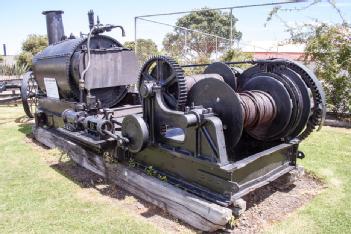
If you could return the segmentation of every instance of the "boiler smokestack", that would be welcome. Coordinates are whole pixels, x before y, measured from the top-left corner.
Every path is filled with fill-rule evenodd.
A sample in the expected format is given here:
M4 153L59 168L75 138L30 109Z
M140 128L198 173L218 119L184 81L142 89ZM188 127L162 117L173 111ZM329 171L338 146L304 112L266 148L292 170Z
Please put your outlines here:
M56 11L45 11L41 13L46 16L47 33L49 45L55 43L64 39L64 29L62 19L62 15L64 12L60 10Z

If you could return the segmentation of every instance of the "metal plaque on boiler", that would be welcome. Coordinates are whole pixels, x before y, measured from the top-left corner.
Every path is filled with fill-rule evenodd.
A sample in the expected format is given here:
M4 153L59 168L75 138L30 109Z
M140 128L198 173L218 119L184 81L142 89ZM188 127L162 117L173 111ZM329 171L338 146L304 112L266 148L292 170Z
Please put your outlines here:
M56 79L54 78L50 78L44 77L44 82L47 95L47 97L58 99L59 99L58 87L57 86Z

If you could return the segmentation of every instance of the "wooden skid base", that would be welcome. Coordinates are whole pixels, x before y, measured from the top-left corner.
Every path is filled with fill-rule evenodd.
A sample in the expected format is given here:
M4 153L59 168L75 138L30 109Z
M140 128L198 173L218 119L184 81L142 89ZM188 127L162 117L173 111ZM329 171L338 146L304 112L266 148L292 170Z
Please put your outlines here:
M61 136L53 131L38 127L34 127L33 132L35 139L49 148L58 148L69 155L73 161L87 169L106 178L120 187L130 192L136 196L153 204L163 209L175 217L202 231L213 231L224 228L232 217L232 210L209 202L185 191L153 177L147 175L133 168L120 164L111 164L105 163L99 155L85 149L73 142Z

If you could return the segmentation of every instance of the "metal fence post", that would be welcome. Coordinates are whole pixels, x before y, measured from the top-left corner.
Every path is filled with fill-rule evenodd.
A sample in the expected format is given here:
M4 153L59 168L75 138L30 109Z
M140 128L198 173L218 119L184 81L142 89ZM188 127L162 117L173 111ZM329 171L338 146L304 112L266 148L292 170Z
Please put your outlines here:
M184 56L186 54L187 50L187 35L188 31L186 29L185 32L184 36L185 35L184 41L185 39L184 44Z
M233 16L232 14L233 8L230 8L230 45L231 49L233 45Z
M139 17L135 17L134 20L134 51L137 56L137 18Z
M216 61L218 58L218 38L216 35L215 39L216 47Z

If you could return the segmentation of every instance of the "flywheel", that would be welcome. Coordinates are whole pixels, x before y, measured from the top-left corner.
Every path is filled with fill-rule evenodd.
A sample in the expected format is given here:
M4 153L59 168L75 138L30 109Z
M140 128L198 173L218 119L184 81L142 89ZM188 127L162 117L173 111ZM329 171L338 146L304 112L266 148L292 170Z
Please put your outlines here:
M162 96L165 103L167 107L173 110L183 110L186 103L187 97L187 92L184 74L184 72L177 62L171 58L166 56L155 56L146 61L142 67L140 72L138 86L139 91L141 84L145 81L154 81L161 87L162 91Z
M38 92L38 85L34 77L33 72L28 72L24 74L21 85L21 97L24 111L29 118L34 118L34 114L36 110L38 104L38 100L37 96Z

